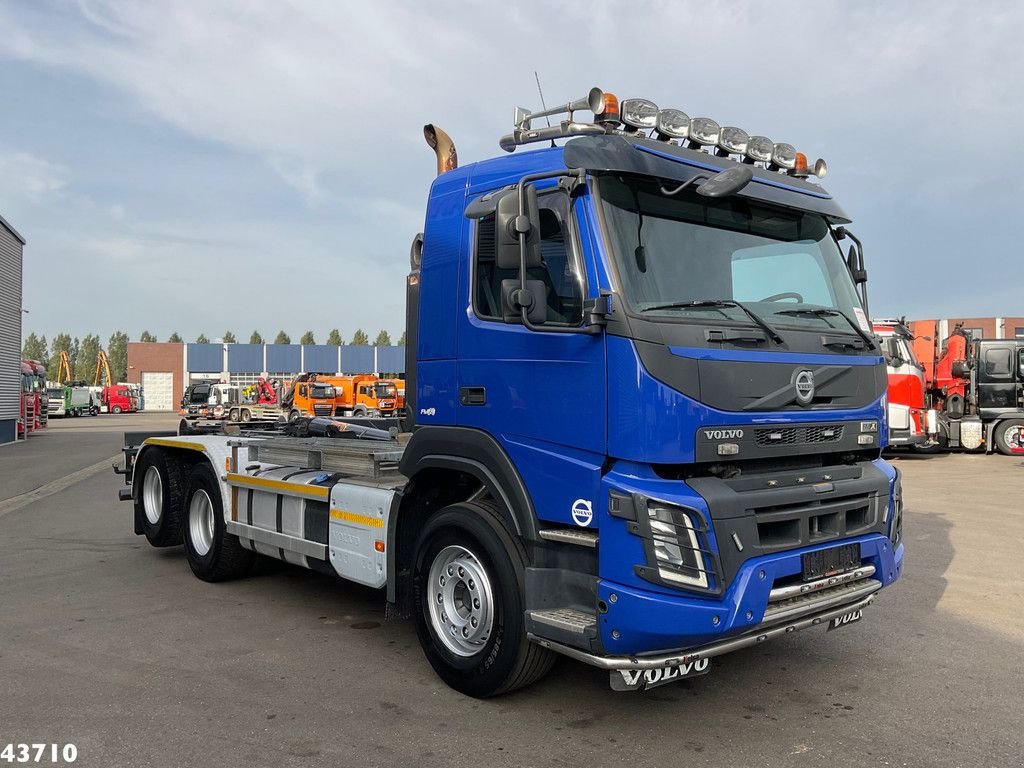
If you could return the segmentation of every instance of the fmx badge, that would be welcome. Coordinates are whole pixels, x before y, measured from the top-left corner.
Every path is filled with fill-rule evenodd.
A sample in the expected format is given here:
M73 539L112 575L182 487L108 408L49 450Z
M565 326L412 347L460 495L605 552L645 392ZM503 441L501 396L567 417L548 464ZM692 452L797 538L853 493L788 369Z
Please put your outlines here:
M577 499L573 504L571 510L572 517L576 524L583 527L589 526L592 520L593 515L592 508L592 502L584 499Z

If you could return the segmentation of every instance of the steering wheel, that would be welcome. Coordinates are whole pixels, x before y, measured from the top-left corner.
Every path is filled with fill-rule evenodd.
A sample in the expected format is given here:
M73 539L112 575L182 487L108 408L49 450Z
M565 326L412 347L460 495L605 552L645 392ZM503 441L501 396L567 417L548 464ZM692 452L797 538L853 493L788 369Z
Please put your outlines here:
M760 300L762 302L774 302L786 299L793 299L800 303L804 303L804 298L800 293L794 292L784 292L769 296Z

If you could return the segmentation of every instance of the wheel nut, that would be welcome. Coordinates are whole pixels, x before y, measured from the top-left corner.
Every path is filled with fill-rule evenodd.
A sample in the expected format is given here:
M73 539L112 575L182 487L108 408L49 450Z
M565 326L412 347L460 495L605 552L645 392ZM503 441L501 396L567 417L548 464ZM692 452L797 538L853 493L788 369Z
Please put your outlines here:
M471 618L471 626L475 628L478 624L478 622L476 618L474 617L475 618Z
M480 607L480 603L479 599L474 599L473 603L474 609L479 609Z
M450 565L447 569L447 573L450 577L451 576L454 574L454 570Z
M469 629L465 627L464 627L462 631L462 634L464 638L468 638L469 634Z
M461 565L458 569L458 574L461 579L465 576L465 572Z
M441 593L437 593L436 597L438 603L443 603L443 596Z
M468 582L468 586L470 590L476 589L475 588L475 583L471 578Z

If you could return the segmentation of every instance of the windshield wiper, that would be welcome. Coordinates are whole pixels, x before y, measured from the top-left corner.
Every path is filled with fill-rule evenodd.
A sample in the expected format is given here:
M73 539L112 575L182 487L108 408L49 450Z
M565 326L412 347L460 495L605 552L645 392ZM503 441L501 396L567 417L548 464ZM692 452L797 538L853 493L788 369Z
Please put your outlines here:
M865 342L868 349L874 348L874 341L867 333L848 316L842 311L835 309L819 308L821 309L797 309L783 310L773 313L777 315L800 316L812 316L822 318L830 316L834 316L841 317Z
M666 303L643 308L641 312L646 312L667 309L710 308L735 307L742 311L758 326L765 331L768 337L779 344L783 344L784 340L767 322L739 301L731 300L707 299Z

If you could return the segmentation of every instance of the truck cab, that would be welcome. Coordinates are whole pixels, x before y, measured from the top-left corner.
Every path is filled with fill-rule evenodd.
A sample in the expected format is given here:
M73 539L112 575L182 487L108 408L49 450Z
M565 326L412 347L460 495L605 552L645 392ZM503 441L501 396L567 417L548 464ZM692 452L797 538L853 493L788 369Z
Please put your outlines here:
M887 367L888 387L887 391L888 443L890 447L921 446L936 438L937 430L937 416L935 411L927 409L925 397L925 368L918 360L913 348L914 335L905 321L901 320L873 320L873 330L879 341Z

